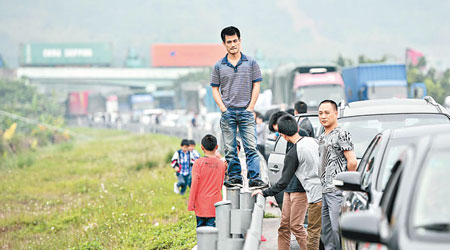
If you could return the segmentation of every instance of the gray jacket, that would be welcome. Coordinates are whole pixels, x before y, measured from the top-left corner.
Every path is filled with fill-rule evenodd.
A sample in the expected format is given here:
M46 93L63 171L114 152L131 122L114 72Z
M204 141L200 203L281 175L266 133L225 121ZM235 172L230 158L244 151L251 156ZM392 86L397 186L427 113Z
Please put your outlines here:
M322 186L319 175L319 168L320 164L318 150L319 147L317 141L313 138L305 137L298 142L296 147L299 163L299 165L295 173L295 174L300 181L307 194L307 198L309 203L316 203L322 200Z

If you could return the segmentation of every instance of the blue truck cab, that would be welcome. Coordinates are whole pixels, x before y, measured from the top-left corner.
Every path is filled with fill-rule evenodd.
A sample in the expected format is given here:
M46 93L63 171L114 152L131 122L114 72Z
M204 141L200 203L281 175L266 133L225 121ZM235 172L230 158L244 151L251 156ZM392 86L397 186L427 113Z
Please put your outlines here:
M357 66L344 68L342 71L342 75L344 80L346 94L349 102L377 99L404 98L421 98L426 95L426 89L424 84L415 83L408 86L405 64L362 64Z
M342 74L344 81L346 94L349 102L373 99L400 98L406 98L408 93L407 89L408 85L407 84L406 69L405 64L362 64L357 66L345 68L342 70Z

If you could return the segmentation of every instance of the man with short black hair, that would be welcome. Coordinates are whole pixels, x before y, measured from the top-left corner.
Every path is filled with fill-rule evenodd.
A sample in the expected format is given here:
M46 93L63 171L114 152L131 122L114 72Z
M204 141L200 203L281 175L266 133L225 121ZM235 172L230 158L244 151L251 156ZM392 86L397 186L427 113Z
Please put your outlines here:
M289 249L290 245L290 232L292 231L300 246L300 249L318 249L320 236L321 223L321 185L318 173L319 162L317 142L313 138L305 137L301 137L298 133L298 126L295 118L289 115L285 115L277 120L277 127L281 136L293 145L285 157L281 179L273 186L263 191L260 190L254 191L252 195L260 194L265 197L274 195L287 187L290 182L294 179L298 181L303 190L302 192L285 193L283 202L282 219L279 230L278 245L278 249ZM303 226L303 222L309 205L308 228L308 234ZM286 217L291 219L287 223L283 221Z
M211 75L211 81L212 91L214 99L222 113L220 122L225 148L225 157L228 163L228 172L229 178L225 183L226 186L243 186L240 161L237 154L236 145L237 127L241 136L245 152L248 169L247 173L249 181L249 187L254 188L268 186L260 179L260 160L257 153L257 140L255 132L256 128L255 120L253 112L260 90L260 84L262 80L261 70L255 60L243 54L240 47L241 41L240 36L240 32L236 27L230 26L223 29L221 33L221 38L228 53L214 65Z
M307 117L305 117L299 120L299 127L307 133L309 137L315 137L314 133L314 129L310 121ZM301 114L303 113L307 113L307 105L306 103L302 101L299 101L295 103L294 107L294 111L295 115Z
M319 137L319 153L321 164L319 171L322 185L322 195L323 199L322 212L322 240L326 250L337 249L341 249L340 237L339 235L338 222L341 205L343 198L342 192L335 187L333 183L336 174L345 171L356 171L357 162L350 133L339 127L337 119L338 113L337 104L331 100L324 100L319 105L319 120L325 130Z

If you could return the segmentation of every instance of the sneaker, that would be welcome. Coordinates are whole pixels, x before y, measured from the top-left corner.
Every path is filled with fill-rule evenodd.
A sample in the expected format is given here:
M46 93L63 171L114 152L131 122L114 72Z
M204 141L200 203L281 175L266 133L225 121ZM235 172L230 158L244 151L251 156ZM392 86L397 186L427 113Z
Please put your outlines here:
M268 187L268 184L265 183L261 180L255 179L257 180L249 180L249 189L260 189Z
M179 194L179 189L177 185L177 182L175 182L174 185L174 193Z
M226 181L225 180L224 185L227 187L243 187L242 180L240 179L230 179Z

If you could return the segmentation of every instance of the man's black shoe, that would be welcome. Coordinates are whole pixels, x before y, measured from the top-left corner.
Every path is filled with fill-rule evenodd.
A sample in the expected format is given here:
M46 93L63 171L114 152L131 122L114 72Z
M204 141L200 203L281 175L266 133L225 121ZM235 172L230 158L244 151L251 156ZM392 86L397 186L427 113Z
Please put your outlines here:
M242 180L240 179L230 179L226 181L225 180L224 185L227 187L243 187Z
M265 183L261 180L258 179L254 180L249 180L249 189L260 189L268 187L268 184Z

